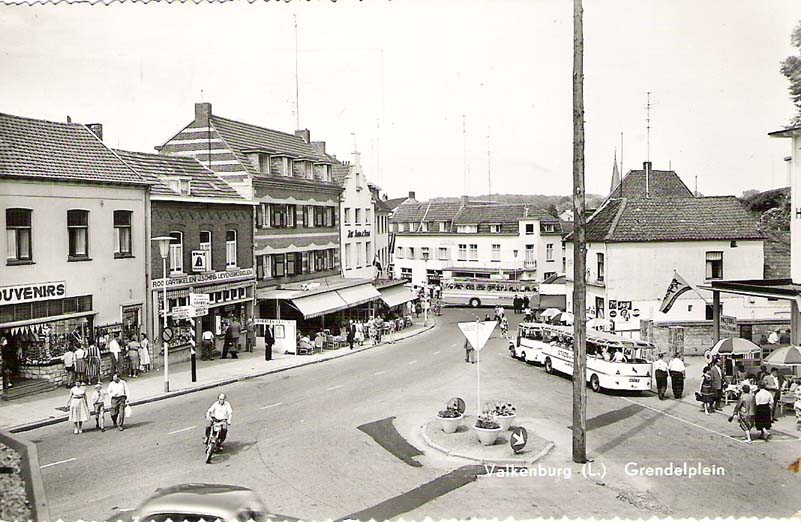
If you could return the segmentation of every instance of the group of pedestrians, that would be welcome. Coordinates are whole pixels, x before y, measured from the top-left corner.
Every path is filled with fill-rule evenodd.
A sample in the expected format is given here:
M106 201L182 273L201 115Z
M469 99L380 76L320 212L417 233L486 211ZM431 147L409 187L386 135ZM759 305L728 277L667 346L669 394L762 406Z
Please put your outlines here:
M513 310L515 314L525 313L523 312L529 308L530 300L528 296L524 294L521 298L518 294L515 294L513 301Z
M684 383L686 376L686 366L678 354L675 354L669 363L664 360L664 352L658 354L658 359L653 364L653 366L659 400L665 400L669 377L672 387L673 395L675 399L681 399L684 389Z
M119 334L115 333L107 340L106 347L111 355L111 374L122 373L127 365L127 372L130 378L138 377L140 372L148 372L151 368L150 344L146 334L140 334L142 340L137 340L136 335L130 335L123 350L118 339ZM61 358L66 372L66 388L72 388L76 382L90 384L99 382L102 370L101 350L98 342L90 341L88 346L76 345L67 349Z
M128 404L129 396L127 383L115 373L105 391L101 382L96 383L92 395L88 399L84 381L78 381L71 388L67 405L69 421L74 424L74 434L83 434L83 425L90 420L91 415L95 415L96 428L102 432L105 432L105 421L106 403L110 405L109 411L114 427L118 427L120 431L124 431L125 411Z

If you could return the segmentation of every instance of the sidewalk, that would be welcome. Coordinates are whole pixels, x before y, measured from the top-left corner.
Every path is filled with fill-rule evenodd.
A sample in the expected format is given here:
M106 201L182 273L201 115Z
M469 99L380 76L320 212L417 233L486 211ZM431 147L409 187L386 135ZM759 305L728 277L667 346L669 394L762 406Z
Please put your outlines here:
M263 338L258 338L254 353L240 352L238 359L203 361L197 360L197 382L191 383L191 362L170 364L170 392L164 392L164 382L163 367L141 375L137 378L128 378L130 405L134 406L213 388L236 382L343 357L386 344L386 341L376 345L366 343L351 350L347 347L308 355L288 355L274 351L272 361L265 361ZM0 429L16 432L27 431L48 425L66 421L68 416L64 409L68 396L68 390L61 388L52 391L7 402L0 402ZM436 327L436 317L425 327L420 319L414 325L394 334L396 341L407 339ZM87 392L92 391L91 387L87 387Z

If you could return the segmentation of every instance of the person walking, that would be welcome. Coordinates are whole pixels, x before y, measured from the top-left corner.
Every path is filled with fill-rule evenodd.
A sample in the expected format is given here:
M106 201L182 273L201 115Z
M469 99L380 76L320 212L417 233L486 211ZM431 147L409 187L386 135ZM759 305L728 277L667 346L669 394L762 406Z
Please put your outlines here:
M730 423L736 415L738 419L738 423L741 429L745 433L744 439L746 443L752 443L751 434L750 432L754 425L754 421L756 406L754 397L751 393L750 386L746 384L742 386L742 391L731 415L728 420Z
M505 338L503 339L508 339L508 332L509 326L507 318L504 316L502 316L500 326L501 335Z
M665 396L667 387L669 366L664 360L664 353L659 353L658 358L653 364L653 368L656 382L658 397L660 401L665 399Z
M710 373L712 378L712 386L714 397L713 410L722 410L721 404L723 393L723 385L724 379L719 356L715 357L712 365L710 369Z
M238 351L241 332L241 326L239 322L236 318L233 318L226 331L226 343L232 359L238 359ZM227 352L224 346L222 359L227 359Z
M130 363L129 376L131 378L138 377L140 361L140 358L139 354L141 345L132 334L127 345L127 356Z
M66 388L72 388L75 382L75 356L72 347L68 347L62 357L63 362L66 374Z
M78 345L75 350L74 355L75 359L74 364L75 369L76 379L81 382L88 382L87 375L86 350L80 345Z
M380 344L382 339L383 329L384 322L382 316L375 317L376 339L376 344Z
M515 315L519 314L522 307L522 301L518 294L515 294L513 300L513 310Z
M87 369L86 371L89 384L99 382L101 370L101 356L99 348L95 342L90 342L86 352L86 363Z
M709 366L704 366L703 370L700 392L701 400L705 414L710 416L710 410L714 410L714 401L715 399L713 385L712 383L713 379Z
M349 345L349 349L352 350L354 345L356 331L354 321L350 320L347 327L347 333L346 338Z
M141 333L140 350L140 369L145 372L149 372L151 368L150 344L146 333Z
M389 338L388 342L392 344L396 343L395 339L396 323L395 321L389 321L387 322L388 330L388 338Z
M107 386L107 391L111 401L110 415L115 427L119 427L120 432L124 430L125 410L129 395L127 383L120 378L118 374L114 374L112 382Z
M521 301L521 306L524 310L529 308L530 304L530 299L527 294L526 296L525 293Z
M272 352L275 341L274 333L272 325L265 325L264 335L265 349L265 361L272 360Z
M765 387L767 390L773 394L773 403L771 413L772 419L774 422L778 420L776 415L778 405L779 407L781 396L781 390L783 383L778 373L777 368L773 368L769 374L764 377Z
M105 407L107 392L102 389L102 385L99 381L95 386L95 390L93 393L91 400L92 408L93 412L96 417L96 426L101 432L105 432L104 422L105 412Z
M675 353L668 367L671 383L674 399L681 399L684 388L684 383L686 376L686 368L684 363L677 353Z
M780 329L775 329L777 330L772 331L769 336L768 339L768 343L772 345L775 345L779 343L780 337Z
M111 372L112 374L119 373L120 369L120 356L121 348L117 339L118 333L111 333L111 339L108 344L108 349L111 354L112 359L111 360L112 365Z
M355 339L359 346L363 346L365 340L364 329L364 325L360 320L355 323L356 332L355 330ZM404 320L401 318L402 322Z
M525 306L524 309L524 321L527 322L531 322L533 318L532 310L527 306Z
M256 344L256 327L255 322L253 318L249 318L246 325L246 351L253 354Z
M756 429L761 431L761 436L766 442L770 439L771 435L769 430L772 426L773 394L766 389L766 383L761 380L758 384L759 391L755 395L755 425Z
M464 344L465 354L465 362L471 364L475 363L475 352L470 342L466 339Z
M74 434L82 433L82 426L84 422L88 421L90 416L87 401L85 389L82 382L78 381L71 389L67 406L69 410L69 421L75 425Z
M215 340L215 336L213 332L209 330L205 330L202 334L201 346L202 346L201 356L201 360L213 360L213 356Z

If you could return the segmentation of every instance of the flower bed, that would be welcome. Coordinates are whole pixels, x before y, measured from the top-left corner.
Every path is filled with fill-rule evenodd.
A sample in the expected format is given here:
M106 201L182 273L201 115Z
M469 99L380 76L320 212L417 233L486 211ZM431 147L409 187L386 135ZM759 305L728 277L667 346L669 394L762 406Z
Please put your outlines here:
M31 520L31 516L23 477L21 473L21 462L20 455L13 449L0 443L0 520Z

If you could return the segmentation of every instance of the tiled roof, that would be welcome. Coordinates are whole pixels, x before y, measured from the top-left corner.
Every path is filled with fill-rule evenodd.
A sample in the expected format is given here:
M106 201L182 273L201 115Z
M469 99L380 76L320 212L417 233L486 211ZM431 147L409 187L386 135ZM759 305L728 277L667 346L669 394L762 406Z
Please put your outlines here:
M108 148L85 125L74 123L64 123L19 117L0 113L0 177L22 177L43 179L138 185L149 184Z
M450 221L454 219L461 207L461 203L441 202L421 202L414 200L408 200L397 206L391 219L394 222L400 222L443 221Z
M790 232L772 233L764 243L764 279L782 279L791 277L790 250Z
M675 171L651 170L648 179L648 196L652 198L668 197L673 198L689 198L695 196L678 176ZM610 194L612 198L630 197L642 198L646 197L646 181L645 170L630 170Z
M379 198L375 198L375 205L376 211L391 212L392 210L386 203L385 201Z
M409 199L408 197L400 197L402 198L397 198L384 200L384 202L388 208L392 211L396 210L399 205L400 205Z
M545 220L549 219L556 222L555 218L540 210L529 208L525 205L483 204L475 204L471 203L465 207L455 220L455 223L463 224L500 223L507 223L516 222L524 218Z
M301 137L295 135L269 129L233 120L212 114L210 119L211 123L225 142L239 153L245 150L262 150L275 154L285 154L294 158L323 163L332 163L329 157L315 148Z
M187 157L170 156L120 150L116 150L117 154L140 175L150 181L158 183L153 186L152 193L162 195L179 195L160 179L164 177L178 176L191 178L190 196L194 197L240 199L244 199L230 186L213 172L209 170L193 158Z
M763 239L763 234L757 230L755 217L733 196L694 198L626 198L609 200L589 218L586 231L587 241L626 242L691 240L714 240Z
M332 177L334 181L340 186L344 186L345 180L349 173L350 167L337 161L333 164L332 171Z

